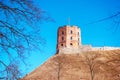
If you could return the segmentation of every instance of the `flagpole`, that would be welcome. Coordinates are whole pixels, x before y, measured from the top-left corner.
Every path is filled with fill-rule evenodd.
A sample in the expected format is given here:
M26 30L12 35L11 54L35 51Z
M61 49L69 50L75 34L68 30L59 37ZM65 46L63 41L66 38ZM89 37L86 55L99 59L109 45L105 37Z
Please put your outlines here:
M70 17L68 17L68 24L70 27Z

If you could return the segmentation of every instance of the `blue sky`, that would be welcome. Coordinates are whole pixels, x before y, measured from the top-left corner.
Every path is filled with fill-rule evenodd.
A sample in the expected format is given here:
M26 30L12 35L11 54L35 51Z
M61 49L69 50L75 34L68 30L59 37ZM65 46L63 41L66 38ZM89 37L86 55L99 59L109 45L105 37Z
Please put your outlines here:
M76 26L80 27L82 36L82 43L83 45L87 44L91 44L93 46L120 46L120 38L119 34L120 30L118 27L118 29L115 33L115 28L116 24L113 23L113 19L108 20L92 24L87 24L106 17L107 17L116 13L119 11L120 11L120 0L36 0L36 4L48 13L55 21L56 22L45 22L41 24L41 34L40 34L45 40L46 38L46 44L42 46L42 51L33 51L33 53L28 59L28 63L29 61L32 66L31 65L27 71L28 72L30 72L39 66L52 56L54 55L56 51L57 37L57 30L59 27L60 26L67 25L68 23L68 19L70 16L70 25L78 25Z

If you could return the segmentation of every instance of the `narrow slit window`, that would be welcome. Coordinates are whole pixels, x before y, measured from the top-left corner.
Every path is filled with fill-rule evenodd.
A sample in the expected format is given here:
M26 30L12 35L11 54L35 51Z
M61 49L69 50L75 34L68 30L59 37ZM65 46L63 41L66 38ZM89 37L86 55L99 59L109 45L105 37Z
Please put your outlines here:
M73 40L73 37L70 37L70 40Z
M62 37L62 42L64 39L64 37Z
M73 34L73 31L71 29L70 33Z
M62 34L64 34L64 31L62 31Z
M60 45L63 46L63 44Z
M71 46L74 44L70 43Z

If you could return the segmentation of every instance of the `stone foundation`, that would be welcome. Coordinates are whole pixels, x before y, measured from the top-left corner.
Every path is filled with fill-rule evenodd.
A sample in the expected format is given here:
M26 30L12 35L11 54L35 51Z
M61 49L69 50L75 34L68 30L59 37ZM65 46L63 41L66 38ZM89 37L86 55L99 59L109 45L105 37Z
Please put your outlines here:
M63 47L59 49L58 54L78 54L82 52L85 52L93 50L92 49L91 45L86 45L82 46L79 46L79 48L75 48L69 47L70 48L66 47Z
M82 45L84 46L79 46L79 48L65 47L60 48L58 52L57 50L57 54L78 54L82 52L95 51L100 50L98 51L109 50L113 50L120 49L120 47L106 47L108 46L100 47L93 47L90 45Z

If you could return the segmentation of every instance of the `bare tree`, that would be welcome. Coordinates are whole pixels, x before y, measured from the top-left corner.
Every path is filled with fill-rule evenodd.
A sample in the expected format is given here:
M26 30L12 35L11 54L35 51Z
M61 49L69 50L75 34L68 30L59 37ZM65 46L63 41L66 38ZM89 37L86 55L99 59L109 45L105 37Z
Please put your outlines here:
M120 11L117 12L109 16L105 17L104 17L101 19L99 19L95 21L89 23L87 24L92 24L101 22L109 20L113 21L114 27L111 28L116 31L116 29L117 31L120 25Z
M91 24L94 23L105 21L107 20L116 18L120 16L120 12L118 12L114 14L104 18L97 20L98 21L91 22ZM117 22L120 23L120 21Z
M65 58L65 54L58 54L55 60L57 68L56 70L57 74L57 80L61 80L61 73L63 66L63 65Z
M94 52L90 52L88 53L84 53L83 55L85 59L84 61L87 66L88 66L90 74L91 80L94 80L95 74L96 72L95 71L98 66L101 66L99 64L99 60L97 60L100 56L101 55Z
M44 41L39 35L40 25L38 26L34 24L38 24L37 22L45 21L49 21L51 20L49 16L47 15L45 11L42 10L34 4L35 3L31 0L0 0L0 68L0 79L13 80L17 80L20 75L18 75L19 73L19 69L18 65L16 65L15 61L20 62L20 61L24 62L26 54L27 52L28 54L30 49L31 50L35 48L39 48L40 44L43 43L44 43ZM4 58L6 58L6 62L5 60Z
M111 54L108 58L107 56L108 59L105 64L109 67L111 68L108 70L114 72L112 73L112 77L114 77L114 80L119 80L120 78L120 50L113 50L115 51L111 51Z
M91 80L95 80L97 77L95 79L95 75L99 72L101 73L101 72L105 74L103 75L107 75L102 77L107 77L104 79L119 80L120 78L119 74L120 76L120 55L119 50L115 50L113 51L107 51L109 52L106 51L98 53L100 52L91 52L83 54L85 63L88 67L89 69ZM105 53L103 54L102 54L100 53ZM103 55L105 54L106 54L107 55Z

